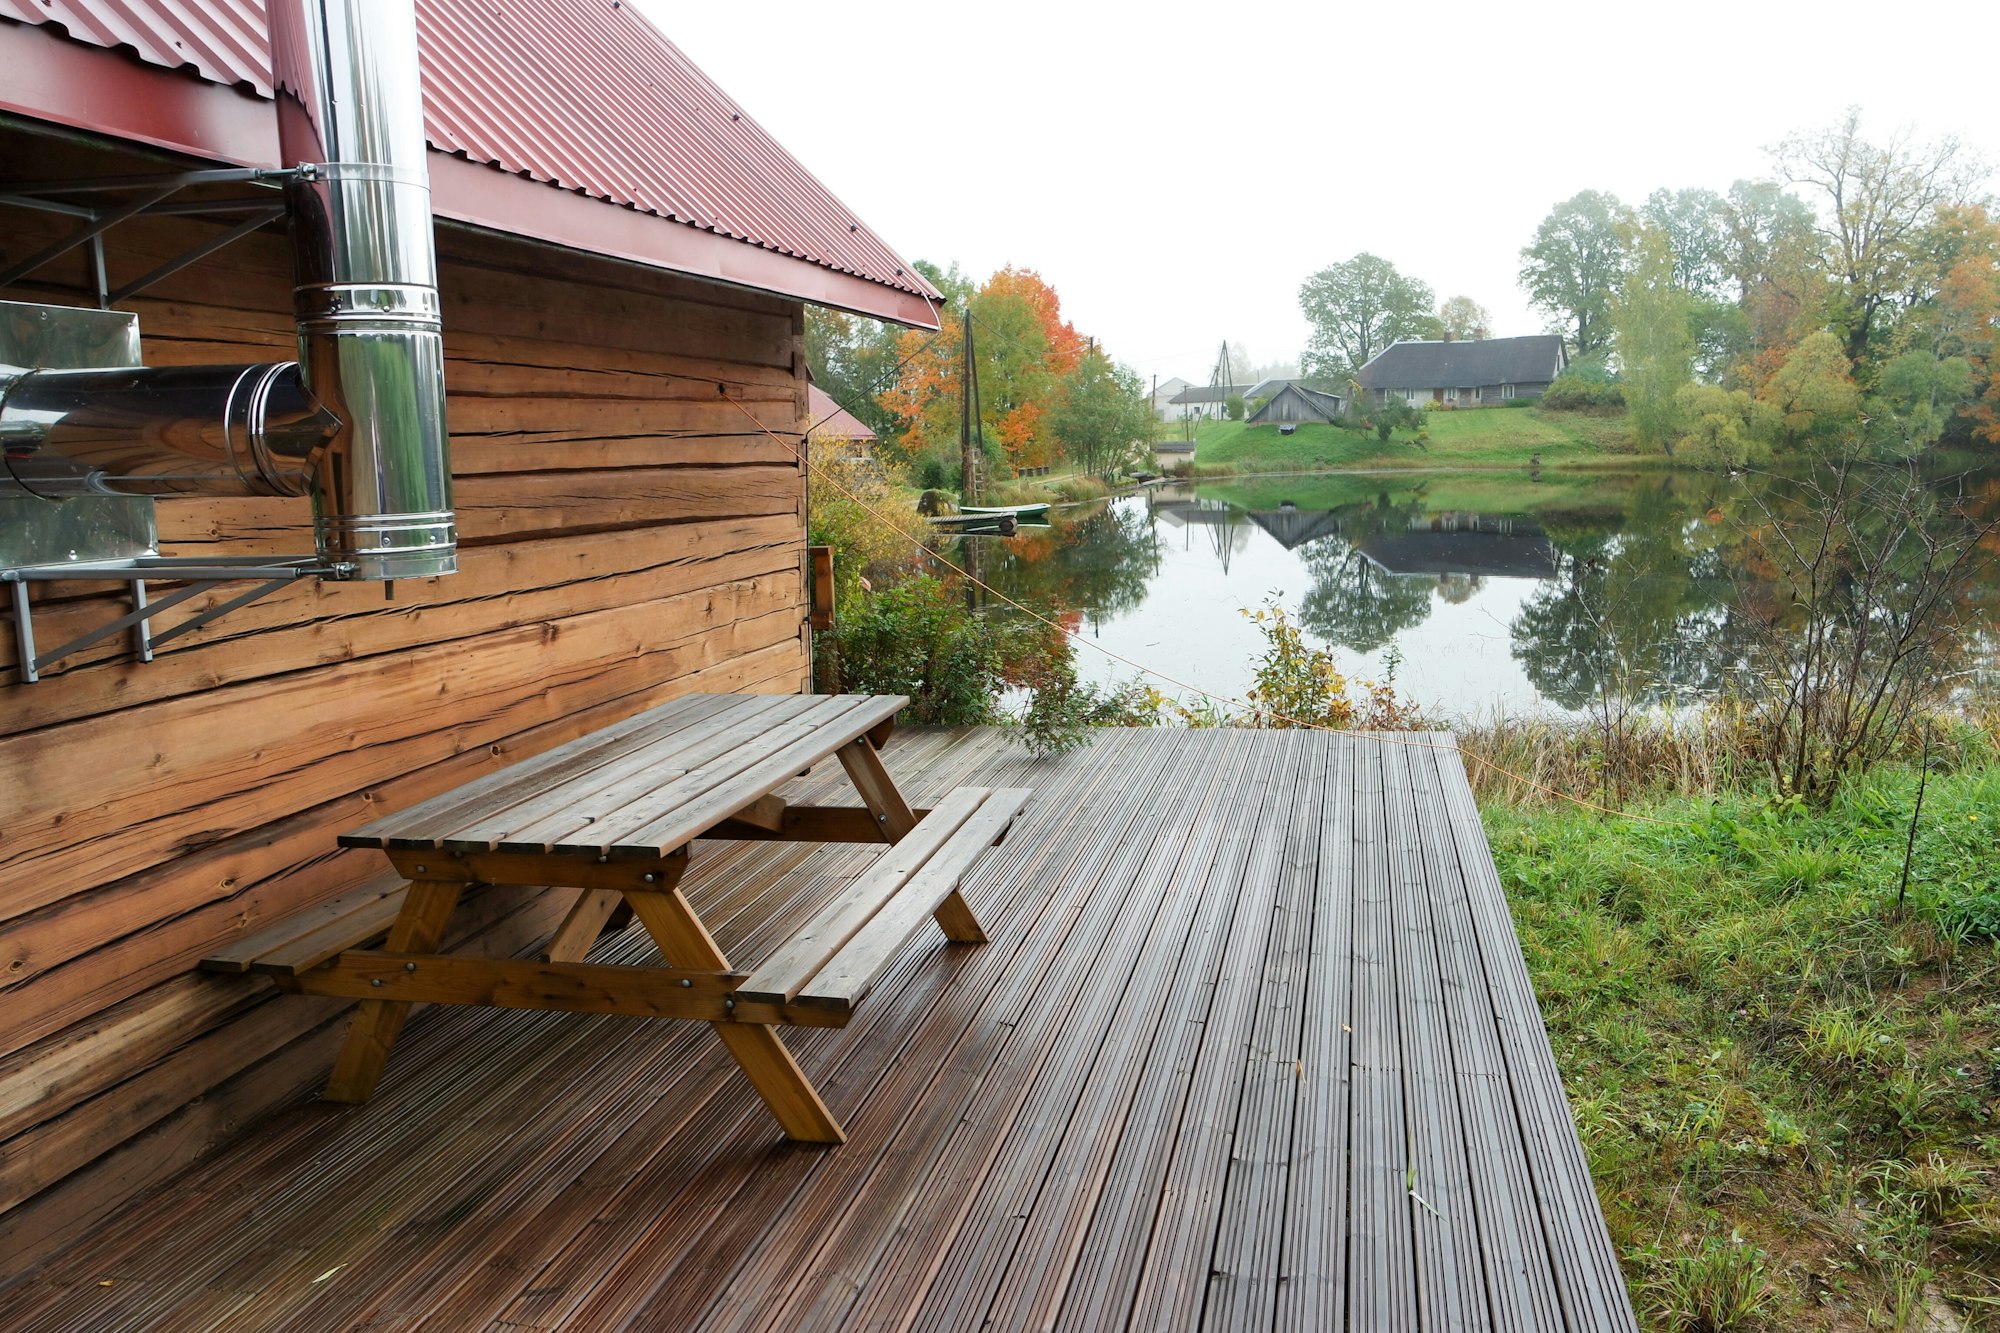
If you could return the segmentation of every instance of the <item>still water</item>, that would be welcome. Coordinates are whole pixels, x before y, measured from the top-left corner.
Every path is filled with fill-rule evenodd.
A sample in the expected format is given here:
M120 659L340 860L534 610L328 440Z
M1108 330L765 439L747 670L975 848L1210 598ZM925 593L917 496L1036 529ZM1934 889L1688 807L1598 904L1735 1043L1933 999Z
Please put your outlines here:
M1143 666L1163 692L1193 699L1192 689L1239 698L1248 687L1264 639L1244 612L1275 600L1355 678L1392 681L1402 695L1444 716L1586 710L1610 680L1645 702L1690 702L1725 688L1758 639L1783 620L1757 538L1791 483L1698 473L1504 475L1407 472L1246 478L1174 487L1053 514L1050 527L1007 538L971 538L981 575L996 588L1025 603L1066 613L1080 635L1079 674L1098 683L1133 678ZM1967 681L1989 686L2000 655L1992 635L2000 594L1990 574L1968 594L1980 602L1962 658ZM1976 512L2000 512L2000 477L1934 481Z

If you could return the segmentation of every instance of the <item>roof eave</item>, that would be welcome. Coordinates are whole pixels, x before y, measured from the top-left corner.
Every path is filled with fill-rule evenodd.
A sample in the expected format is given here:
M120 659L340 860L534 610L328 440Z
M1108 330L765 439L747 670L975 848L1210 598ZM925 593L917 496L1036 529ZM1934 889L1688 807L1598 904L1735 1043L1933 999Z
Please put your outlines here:
M922 295L698 228L519 176L434 149L428 154L435 217L797 299L918 328L939 328L937 309ZM44 26L0 21L0 67L10 72L0 87L0 111L235 165L271 166L279 160L272 103L243 90L223 86L140 61L129 54L75 42Z
M935 329L940 326L936 307L919 295L717 234L500 171L490 166L434 151L429 160L435 217L797 299L918 328Z

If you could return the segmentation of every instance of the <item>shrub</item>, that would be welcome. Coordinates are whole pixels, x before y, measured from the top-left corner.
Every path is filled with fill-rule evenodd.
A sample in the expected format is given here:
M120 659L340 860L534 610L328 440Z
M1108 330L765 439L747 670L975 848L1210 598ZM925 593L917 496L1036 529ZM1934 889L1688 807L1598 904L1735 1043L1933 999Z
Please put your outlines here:
M834 631L817 639L822 669L838 690L864 693L909 695L911 703L900 716L912 724L979 725L999 721L997 702L1003 683L1007 644L995 626L966 607L953 589L934 577L921 576L869 595L844 614Z
M1393 685L1354 681L1359 690L1351 691L1349 680L1338 669L1330 652L1306 643L1302 631L1274 601L1256 610L1244 612L1262 631L1267 645L1255 668L1255 686L1247 693L1253 709L1247 717L1232 719L1235 724L1280 729L1308 727L1374 730L1409 730L1422 725L1413 707L1397 697Z
M1245 412L1245 402L1241 395L1228 395L1225 400L1225 415L1228 420L1235 421L1243 419Z
M922 528L917 509L893 471L871 459L850 457L815 459L809 467L807 485L808 542L834 547L835 607L843 610L855 601L865 579L874 582L896 578L913 566L918 549L906 535Z
M1539 400L1545 406L1556 409L1611 412L1622 410L1625 405L1623 391L1606 365L1595 357L1572 362L1552 383Z

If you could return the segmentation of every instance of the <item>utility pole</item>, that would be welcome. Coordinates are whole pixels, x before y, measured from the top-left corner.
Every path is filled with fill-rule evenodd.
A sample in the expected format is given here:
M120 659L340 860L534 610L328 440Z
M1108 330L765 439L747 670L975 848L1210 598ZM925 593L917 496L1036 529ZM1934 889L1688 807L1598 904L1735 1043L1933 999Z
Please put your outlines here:
M973 446L975 411L975 377L973 317L969 304L964 315L962 385L961 455L962 475L962 504L974 503L977 495L977 456Z

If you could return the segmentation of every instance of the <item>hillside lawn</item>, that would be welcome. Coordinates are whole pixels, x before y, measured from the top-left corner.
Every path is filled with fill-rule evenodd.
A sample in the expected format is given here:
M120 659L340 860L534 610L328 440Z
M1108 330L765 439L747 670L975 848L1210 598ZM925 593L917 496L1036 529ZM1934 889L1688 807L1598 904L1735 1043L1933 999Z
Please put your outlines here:
M1624 415L1605 416L1532 407L1425 412L1426 445L1420 446L1414 432L1396 432L1388 442L1378 441L1373 432L1315 423L1300 424L1293 436L1280 435L1276 425L1249 426L1241 422L1203 422L1196 436L1196 468L1226 467L1238 472L1305 471L1356 468L1434 468L1527 467L1538 454L1544 467L1631 467L1666 459L1640 452Z

